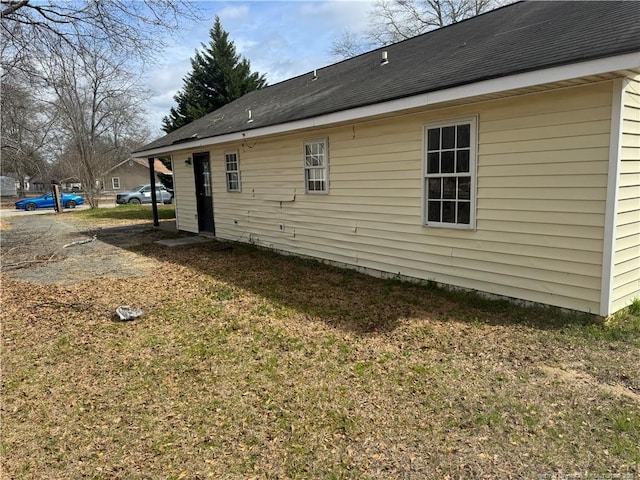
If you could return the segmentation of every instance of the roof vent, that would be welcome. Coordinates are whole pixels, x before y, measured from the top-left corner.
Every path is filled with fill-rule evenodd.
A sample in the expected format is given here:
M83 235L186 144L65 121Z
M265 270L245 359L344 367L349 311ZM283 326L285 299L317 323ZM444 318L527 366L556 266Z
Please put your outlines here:
M250 108L248 111L248 119L247 123L252 123L253 121L252 116L252 112Z
M387 51L382 51L382 54L380 64L381 66L389 63Z
M317 70L315 69L314 68L313 75L312 81L313 81L317 80L318 76L317 75Z

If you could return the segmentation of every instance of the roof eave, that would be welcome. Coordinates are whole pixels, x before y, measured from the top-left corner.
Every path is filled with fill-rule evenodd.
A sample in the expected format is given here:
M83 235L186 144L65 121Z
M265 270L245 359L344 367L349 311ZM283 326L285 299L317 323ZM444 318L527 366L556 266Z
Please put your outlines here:
M640 68L640 50L629 53L510 75L420 94L304 119L258 128L199 139L192 141L135 152L132 155L137 158L147 158L182 150L190 150L223 143L314 128L396 112L479 96L583 77L636 68Z

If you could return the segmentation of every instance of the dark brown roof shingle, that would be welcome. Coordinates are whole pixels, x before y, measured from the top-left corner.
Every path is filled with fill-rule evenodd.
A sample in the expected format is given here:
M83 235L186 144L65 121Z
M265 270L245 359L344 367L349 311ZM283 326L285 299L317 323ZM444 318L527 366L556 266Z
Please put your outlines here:
M231 103L143 147L140 151L170 146L186 140L207 138L300 120L330 113L505 76L584 61L640 51L640 1L537 1L516 3L472 18L317 70L317 79L310 73L287 80L247 94ZM381 53L384 49L388 52L389 64L380 66ZM247 123L249 109L252 113L253 123Z

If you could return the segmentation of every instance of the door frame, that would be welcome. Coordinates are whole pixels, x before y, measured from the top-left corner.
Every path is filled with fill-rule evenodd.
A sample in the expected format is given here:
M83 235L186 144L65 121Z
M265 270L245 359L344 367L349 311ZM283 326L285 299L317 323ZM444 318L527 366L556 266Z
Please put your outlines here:
M211 157L210 152L206 151L192 154L193 160L193 170L195 187L196 205L198 220L198 233L204 232L213 234L215 237L215 227L213 193ZM205 162L208 163L209 183L210 200L210 205L206 206L203 197L207 196L203 189L205 188L199 178L204 172L203 166Z

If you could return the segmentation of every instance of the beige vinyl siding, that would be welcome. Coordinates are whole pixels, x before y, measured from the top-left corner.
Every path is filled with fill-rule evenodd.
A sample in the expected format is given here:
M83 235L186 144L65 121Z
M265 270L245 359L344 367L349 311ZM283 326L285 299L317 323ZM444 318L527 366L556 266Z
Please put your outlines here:
M243 143L230 143L211 147L216 233L221 238L253 243L283 251L347 264L361 269L430 280L491 293L585 311L599 312L612 92L612 82L607 82L479 103L462 107L444 108L298 133L254 139ZM423 226L423 124L478 114L477 222L475 231ZM320 138L328 138L330 187L328 196L304 194L303 142ZM242 192L226 192L223 153L235 149L239 150ZM180 202L180 217L190 214Z
M618 187L618 200L616 214L615 247L613 273L612 311L616 311L630 304L634 297L640 297L640 76L628 80L623 95L621 149L621 154Z
M198 224L195 187L195 183L193 169L193 165L189 165L185 163L186 159L192 157L192 153L186 153L180 152L172 155L173 162L174 182L174 199L177 211L176 220L178 230L196 233L199 231Z

